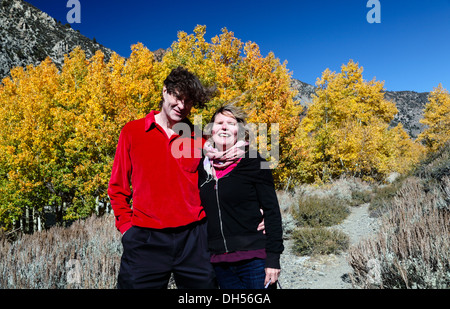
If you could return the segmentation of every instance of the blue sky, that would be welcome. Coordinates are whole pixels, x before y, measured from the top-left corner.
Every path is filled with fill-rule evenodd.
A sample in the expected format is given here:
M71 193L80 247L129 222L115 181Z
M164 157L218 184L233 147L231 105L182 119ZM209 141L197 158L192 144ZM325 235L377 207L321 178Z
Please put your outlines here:
M98 42L127 58L131 54L130 46L140 41L151 50L168 47L177 39L177 31L192 33L197 24L206 25L208 39L221 33L221 29L225 27L243 42L252 41L258 44L264 57L271 50L281 62L288 60L287 68L293 73L293 77L313 85L326 68L339 72L341 65L352 59L364 67L364 79L384 81L386 90L428 92L440 83L450 91L450 0L379 0L381 7L381 23L368 23L366 16L373 6L367 7L368 0L318 0L314 1L292 0L242 0L238 1L196 0L149 1L135 0L79 0L81 7L81 23L72 23L72 27L91 39L95 37ZM72 8L67 6L68 0L27 0L32 4L63 23L67 23L67 14Z

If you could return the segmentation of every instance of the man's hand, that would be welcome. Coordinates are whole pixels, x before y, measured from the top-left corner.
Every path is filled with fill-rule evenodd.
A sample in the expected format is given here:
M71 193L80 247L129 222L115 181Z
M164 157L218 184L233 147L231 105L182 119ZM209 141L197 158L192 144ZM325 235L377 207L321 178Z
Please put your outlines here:
M260 223L257 228L257 231L263 231L263 234L265 234L265 227L264 216L262 220ZM260 209L262 215L263 215L263 211L264 210Z

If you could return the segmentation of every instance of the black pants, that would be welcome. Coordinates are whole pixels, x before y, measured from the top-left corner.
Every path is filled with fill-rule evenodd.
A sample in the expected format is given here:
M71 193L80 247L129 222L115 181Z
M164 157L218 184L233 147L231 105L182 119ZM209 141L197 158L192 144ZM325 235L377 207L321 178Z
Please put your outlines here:
M123 252L118 279L117 287L123 289L166 288L172 272L178 289L192 289L196 288L207 289L217 288L214 270L209 260L209 254L207 250L207 236L206 223L204 222L184 227L159 230L132 226L122 238Z

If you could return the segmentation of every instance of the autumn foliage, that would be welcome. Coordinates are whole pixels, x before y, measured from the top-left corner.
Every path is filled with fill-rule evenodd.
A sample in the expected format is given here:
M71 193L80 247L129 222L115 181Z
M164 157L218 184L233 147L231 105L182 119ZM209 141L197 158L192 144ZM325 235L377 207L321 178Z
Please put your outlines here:
M442 87L441 83L429 94L429 101L425 107L424 114L424 118L420 121L428 127L420 134L418 139L424 142L425 145L430 152L434 152L446 145L450 140L450 95L448 91Z
M384 99L383 83L374 80L368 81L364 80L362 74L363 68L351 60L348 64L343 65L340 73L332 72L328 69L323 72L321 79L318 79L316 93L306 115L297 130L297 135L291 151L292 156L299 164L296 170L298 179L308 182L325 182L344 174L358 177L368 180L381 180L393 171L404 172L417 162L422 152L422 146L412 141L401 125L391 128L389 125L398 111L395 104Z
M278 147L280 156L273 174L278 188L286 188L301 182L323 182L344 174L370 179L380 180L393 171L404 172L416 162L423 151L422 146L411 140L400 124L395 129L388 126L397 111L394 103L384 100L383 83L375 81L365 81L362 77L362 68L351 60L338 74L327 69L317 83L318 88L312 104L307 109L306 116L300 120L301 105L293 99L296 93L291 87L291 72L271 52L264 58L255 42L244 43L225 28L208 42L205 38L206 26L197 26L191 35L180 31L177 39L164 55L162 61L156 61L153 53L140 43L132 46L130 56L126 59L114 53L107 62L100 51L88 60L83 50L78 48L65 57L64 66L59 70L48 58L39 65L13 69L10 77L4 79L0 85L0 208L0 228L6 230L19 229L29 233L43 225L44 213L49 212L55 215L57 223L87 217L93 213L101 214L110 209L107 188L120 129L129 121L143 117L151 110L159 108L163 81L172 69L181 65L195 73L206 86L216 86L217 93L204 109L192 109L191 120L197 125L204 126L218 107L227 102L233 102L247 111L250 123L267 125L268 137L257 135L259 145L267 144L270 156L271 147ZM435 115L444 113L436 106L443 104L448 107L448 93L439 87L429 102L440 102L429 107L430 129ZM279 139L276 144L271 138L272 124L277 124ZM424 140L437 142L434 131L429 131ZM448 117L441 124L448 130Z
M261 55L258 45L252 42L243 43L226 29L206 43L205 37L206 27L197 26L191 35L179 31L178 37L160 62L156 61L152 52L141 44L133 45L130 57L126 59L115 54L106 62L100 51L88 60L82 50L78 48L66 56L61 72L48 58L39 65L12 69L10 78L5 78L0 86L1 117L0 142L0 226L7 230L18 227L23 231L32 231L41 226L44 212L50 212L56 215L56 222L84 218L95 212L100 214L109 208L107 186L120 130L126 122L145 116L151 109L158 109L164 79L173 68L182 65L198 75L203 83L217 87L217 94L205 109L193 109L191 121L197 121L195 115L202 115L200 126L205 124L218 106L231 100L249 112L249 122L266 123L270 134L271 123L278 123L281 138L279 144L280 152L287 152L289 148L289 138L295 131L300 109L293 99L295 93L290 87L290 73L271 52L266 58ZM276 173L277 181L281 182L286 173L286 156L281 158Z

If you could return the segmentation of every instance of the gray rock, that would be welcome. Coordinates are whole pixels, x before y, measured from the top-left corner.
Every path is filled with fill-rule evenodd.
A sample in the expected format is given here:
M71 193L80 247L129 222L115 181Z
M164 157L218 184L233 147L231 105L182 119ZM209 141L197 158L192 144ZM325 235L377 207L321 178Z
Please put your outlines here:
M61 68L64 60L64 55L69 53L78 45L85 51L87 59L93 56L97 50L101 50L105 56L105 60L109 59L113 51L86 37L71 28L69 24L62 24L50 16L24 1L20 0L2 0L0 3L0 80L9 75L10 70L14 67L19 66L23 67L30 64L37 65L47 57L51 58L58 68Z

